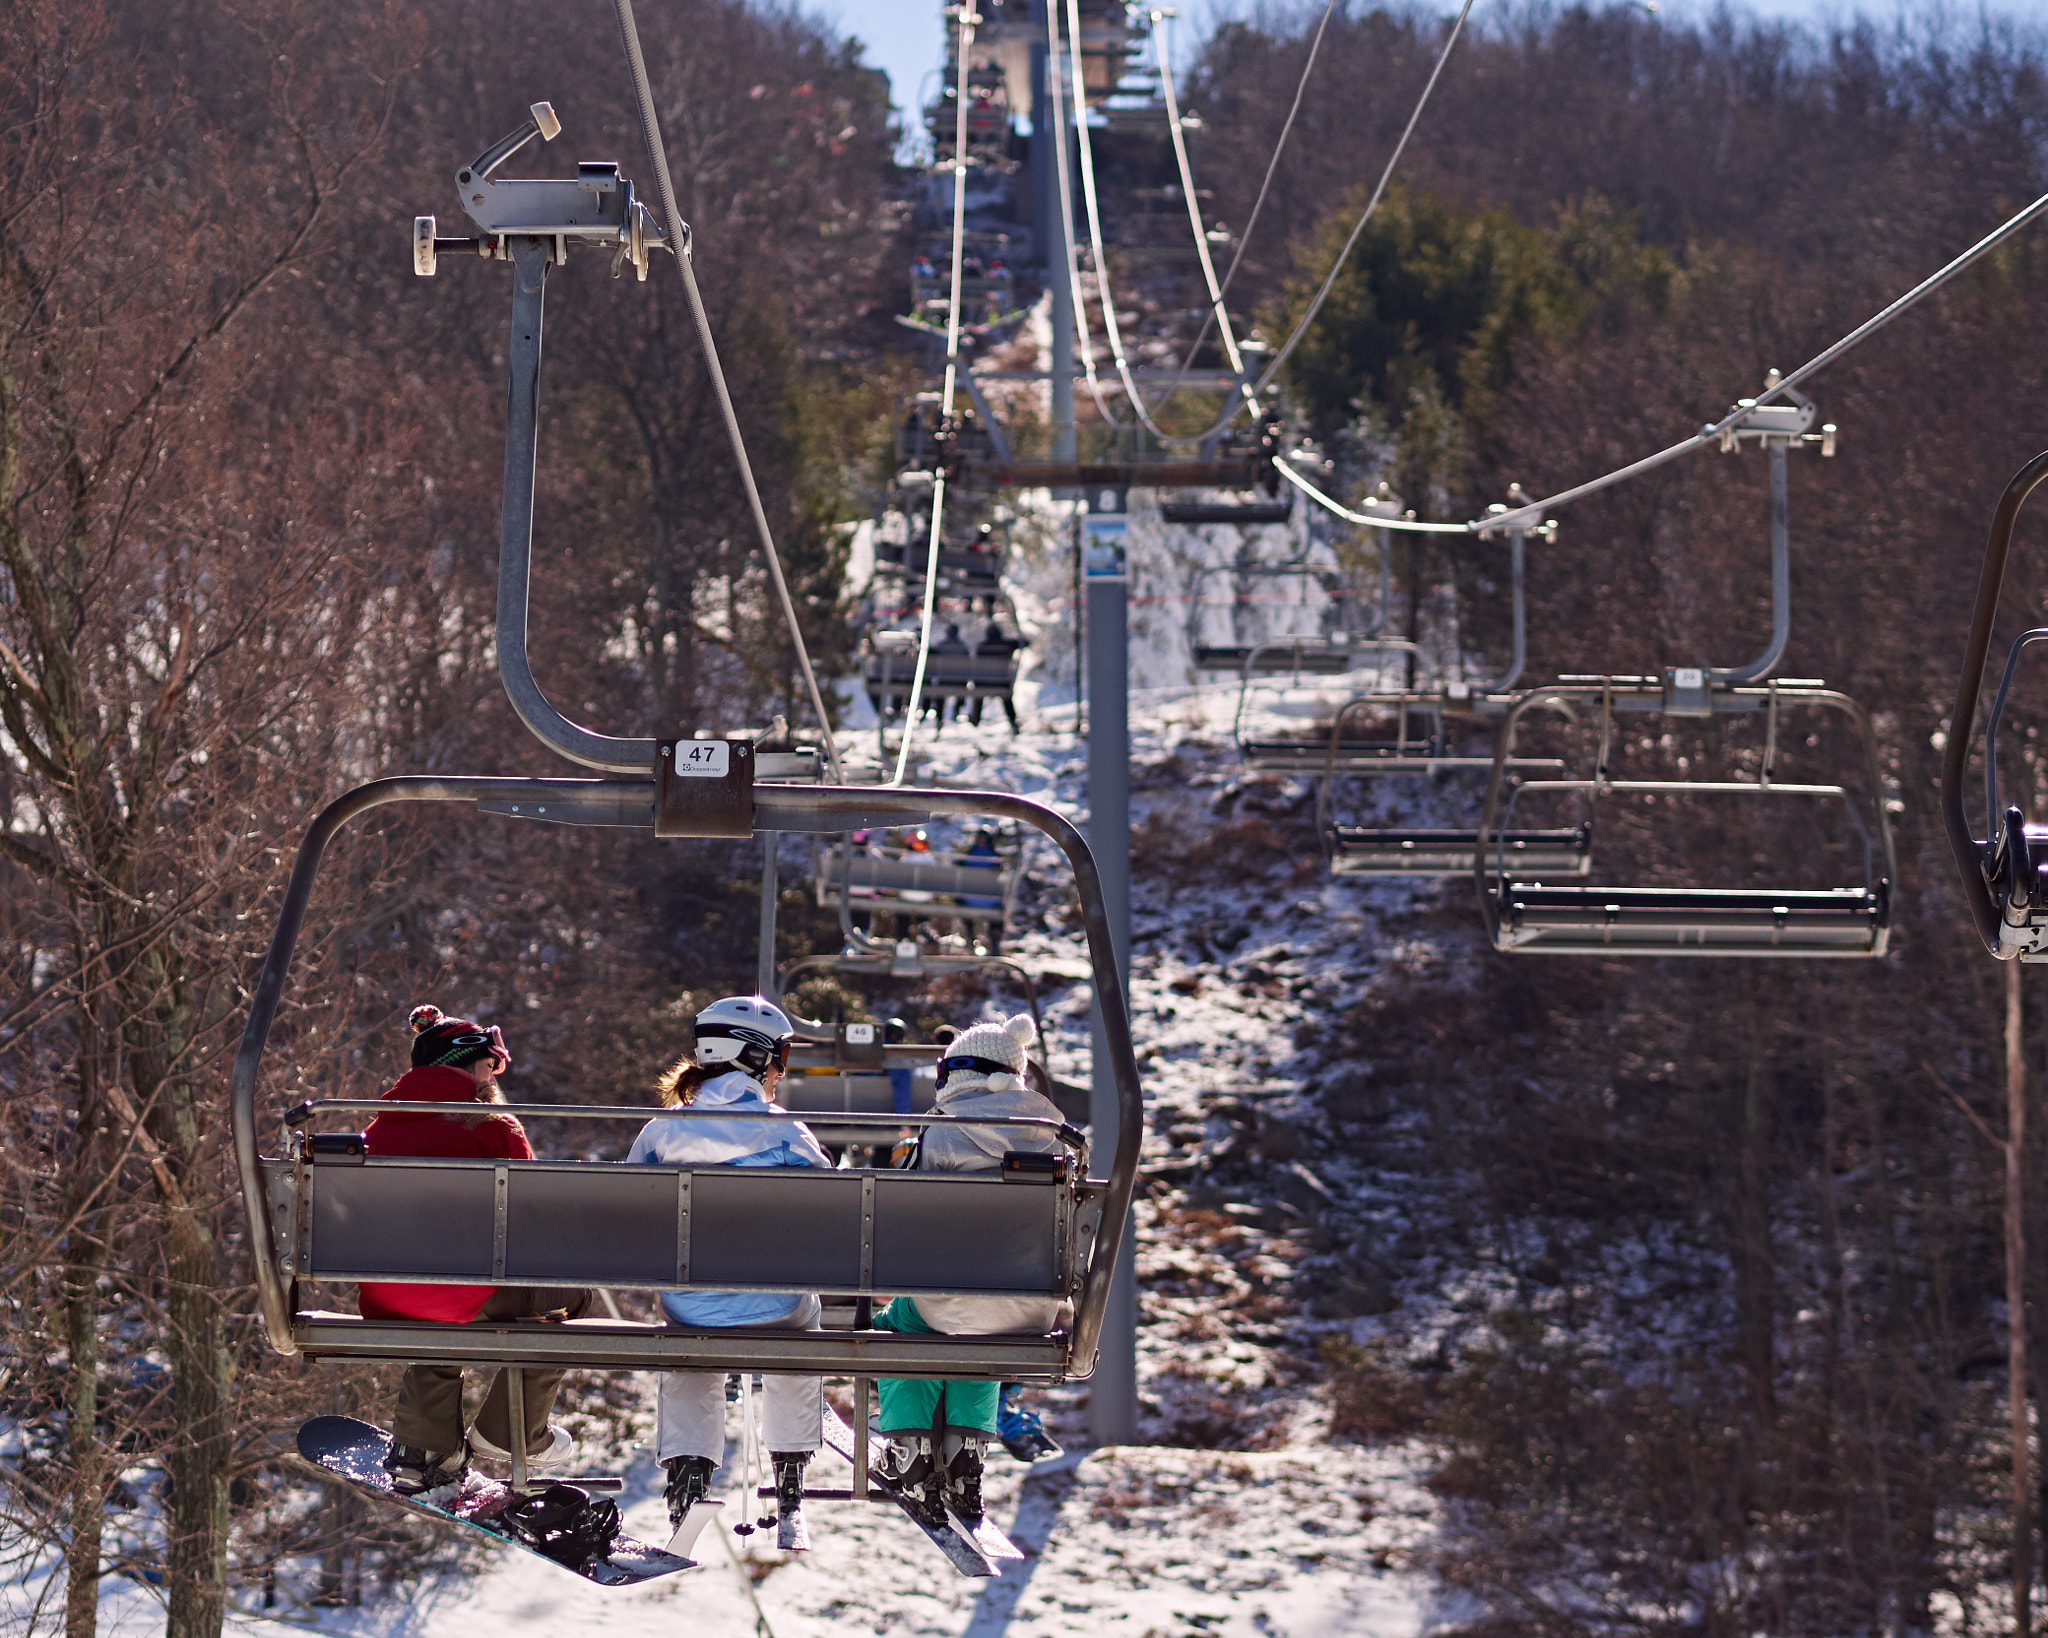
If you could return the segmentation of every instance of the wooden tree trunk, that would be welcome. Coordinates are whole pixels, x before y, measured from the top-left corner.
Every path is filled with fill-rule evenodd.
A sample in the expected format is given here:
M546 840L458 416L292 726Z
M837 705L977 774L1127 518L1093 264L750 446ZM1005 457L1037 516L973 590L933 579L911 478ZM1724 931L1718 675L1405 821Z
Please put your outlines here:
M65 1606L65 1638L96 1638L101 1564L106 1465L98 1438L98 1383L100 1362L98 1282L107 1262L104 1153L98 1138L103 1117L102 1088L117 1071L110 1058L108 1033L99 1026L104 1002L95 1005L96 964L81 962L80 987L87 1000L79 1009L78 1098L76 1126L63 1201L64 1221L69 1224L60 1276L68 1370L66 1387L67 1443L70 1468L70 1539Z
M229 1417L230 1371L218 1257L209 1226L192 1210L176 1210L167 1226L167 1353L176 1397L166 1464L172 1483L167 1573L169 1604L166 1638L218 1638L224 1618L232 1427Z

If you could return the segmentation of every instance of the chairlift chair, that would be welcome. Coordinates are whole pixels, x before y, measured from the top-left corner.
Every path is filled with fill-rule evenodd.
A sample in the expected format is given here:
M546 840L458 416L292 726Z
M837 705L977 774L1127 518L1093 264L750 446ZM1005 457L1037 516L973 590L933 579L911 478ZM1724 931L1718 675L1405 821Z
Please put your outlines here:
M1007 633L991 641L985 630L977 637L934 641L927 652L924 677L920 693L922 701L1011 698L1020 672L1023 640ZM870 632L862 646L862 683L880 722L900 712L907 704L916 676L920 631L911 627L890 627Z
M1997 737L2022 654L2048 637L2048 628L2027 629L2012 642L1983 732L1987 837L1975 835L1964 810L1963 787L1973 728L2018 513L2048 475L2048 452L2024 464L2007 484L1996 509L1981 571L1957 694L1943 751L1942 806L1944 824L1975 928L1988 953L2001 960L2048 961L2048 827L2029 820L2025 806L2005 799L1998 774Z
M1886 951L1896 865L1877 744L1868 716L1850 697L1815 682L1773 681L1759 686L1719 682L1702 669L1675 668L1660 682L1638 678L1585 680L1529 690L1518 699L1501 724L1473 869L1490 938L1502 952L1666 956L1876 958ZM1841 804L1864 847L1864 881L1855 886L1759 888L1567 885L1541 879L1508 849L1515 803L1526 793L1569 793L1594 803L1613 794L1784 798ZM1616 779L1608 771L1615 716L1622 711L1697 717L1765 713L1767 738L1756 780ZM1878 833L1875 846L1852 793L1842 784L1790 784L1775 779L1779 716L1786 707L1829 709L1848 716L1862 742ZM1529 709L1562 701L1598 705L1599 751L1591 777L1529 780L1507 793L1506 773L1517 727Z
M575 244L643 259L665 243L612 166L581 168L593 184L522 181L476 186L532 137L557 133L552 110L538 104L534 118L458 175L479 239L443 240L429 217L415 225L415 270L432 274L437 256L466 249L515 268L497 634L499 669L515 711L543 743L602 778L407 776L374 780L327 803L301 840L229 1083L233 1138L265 1336L278 1352L331 1361L816 1373L950 1377L1049 1382L1090 1374L1134 1186L1144 1119L1140 1085L1101 881L1082 833L1053 809L1006 793L784 783L761 775L793 771L744 739L659 741L602 735L564 719L531 675L526 638L546 272ZM322 1126L404 1106L366 1099L312 1099L285 1113L283 1147L264 1154L258 1108L264 1053L320 867L332 841L351 821L397 803L454 803L517 820L644 829L665 838L819 834L956 819L1010 821L1053 838L1074 871L1118 1109L1117 1132L1097 1142L1104 1175L1088 1177L1081 1134L1058 1122L1059 1155L1020 1155L992 1175L657 1166L581 1161L506 1162L365 1156L359 1136ZM317 1307L318 1284L363 1281L808 1292L859 1300L885 1293L1029 1293L1070 1303L1072 1322L1044 1335L970 1337L837 1329L810 1332L692 1329L603 1318L553 1325L370 1320ZM506 1104L519 1119L700 1119L689 1108ZM841 1116L853 1125L932 1126L941 1116Z
M1472 756L1448 749L1444 726L1447 715L1474 716L1508 708L1504 697L1486 693L1437 691L1359 697L1339 709L1317 759L1301 752L1301 771L1319 771L1316 826L1330 870L1337 875L1408 877L1467 875L1480 834L1476 829L1348 824L1337 817L1336 782L1347 777L1433 776L1492 768L1493 755ZM1593 829L1582 810L1570 825L1517 829L1503 835L1499 843L1521 869L1550 876L1587 874L1591 864ZM1394 714L1396 727L1393 739L1358 738L1345 733L1348 722L1362 713ZM1516 780L1566 771L1563 760L1548 757L1512 757L1507 769ZM1420 717L1427 733L1411 734L1410 723Z
M815 886L819 906L844 911L918 919L935 917L989 925L999 934L1010 918L1024 875L1018 854L972 855L963 850L916 851L884 841L859 845L846 838L818 847Z

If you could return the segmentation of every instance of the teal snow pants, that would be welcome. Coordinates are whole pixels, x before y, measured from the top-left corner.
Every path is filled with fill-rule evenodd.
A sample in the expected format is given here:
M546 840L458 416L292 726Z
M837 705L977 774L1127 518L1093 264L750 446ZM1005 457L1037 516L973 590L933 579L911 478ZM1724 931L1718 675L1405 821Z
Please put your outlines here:
M922 1434L977 1431L994 1436L1000 1385L997 1381L974 1381L884 1378L878 1383L879 1427L883 1434ZM875 1329L932 1334L911 1299L899 1297L873 1319Z

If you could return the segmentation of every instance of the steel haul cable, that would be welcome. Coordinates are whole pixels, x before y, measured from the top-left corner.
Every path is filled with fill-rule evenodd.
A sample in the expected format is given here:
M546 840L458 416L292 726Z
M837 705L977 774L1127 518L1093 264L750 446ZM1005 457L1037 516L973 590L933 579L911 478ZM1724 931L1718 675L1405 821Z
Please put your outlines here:
M1094 365L1092 340L1087 326L1085 296L1078 269L1067 146L1067 120L1063 90L1064 65L1060 31L1060 9L1055 0L1046 7L1048 50L1047 78L1053 111L1053 142L1056 177L1064 239L1067 278L1070 286L1077 346L1090 394L1101 417L1113 428L1124 427L1104 399Z
M1543 510L1570 502L1656 468L1720 438L1753 407L1766 404L1788 392L1915 305L2048 209L2048 194L2030 204L1936 272L1810 360L1716 422L1708 424L1691 437L1594 480L1570 488L1510 512L1494 515L1468 526L1475 530L1511 527L1539 517Z
M1266 167L1258 192L1218 291L1219 302L1234 281L1269 194L1271 184L1301 108L1307 86L1337 0L1326 0L1325 8L1315 29L1289 111ZM1179 369L1172 390L1177 390L1208 334L1211 323L1216 314L1206 318Z
M1134 382L1123 343L1109 284L1087 115L1085 73L1081 41L1079 0L1066 0L1075 123L1085 211L1087 216L1097 293L1102 309L1104 333L1110 347L1113 362L1139 422L1164 441L1173 441L1152 419Z
M977 16L970 0L960 8L958 23L954 187L947 350L941 404L941 427L950 423L958 365L963 273L964 225L967 166L967 131L969 60ZM930 651L947 478L942 467L935 475L919 647L893 785L902 785L906 779Z
M664 225L678 264L705 359L770 574L794 645L796 655L819 726L827 763L835 782L843 782L834 735L790 593L716 347L714 335L693 270L688 229L681 216L659 128L658 118L633 11L632 0L614 0L614 8L634 84L642 136L653 172Z
M1185 444L1199 444L1223 432L1243 407L1256 402L1274 380L1326 300L1364 228L1373 216L1442 74L1475 0L1464 0L1416 104L1366 206L1314 298L1288 338L1253 385L1241 384L1215 423L1199 435L1173 438L1168 441ZM1077 118L1082 130L1081 149L1084 189L1090 201L1091 230L1098 247L1096 253L1097 282L1105 307L1105 329L1110 329L1113 320L1099 246L1099 227L1094 223L1091 162L1084 120ZM1138 416L1147 427L1167 439L1152 422L1132 383L1115 332L1111 330L1112 351ZM1078 0L1068 0L1070 15L1075 17L1074 29L1078 32ZM1211 307L1221 310L1221 292L1217 289ZM1313 65L1313 50L1301 83L1305 86L1308 67ZM1078 75L1079 51L1077 42L1074 51ZM1322 33L1320 25L1316 38L1319 46ZM1298 108L1301 92L1298 87L1296 102ZM1294 117L1290 111L1289 128Z
M1202 221L1173 86L1169 44L1171 12L1156 9L1149 12L1169 132L1194 243L1209 302L1209 313L1201 334L1206 336L1210 322L1218 323L1229 366L1239 377L1238 392L1247 392L1241 353L1228 321ZM1131 373L1117 329L1097 205L1091 143L1087 135L1083 87L1080 83L1077 0L1068 0L1077 60L1075 96L1084 192L1087 201L1095 276L1116 367L1138 420L1165 444L1180 446L1200 445L1211 433L1189 436L1166 433L1154 420ZM1102 401L1090 359L1088 363L1089 383L1099 408L1112 425L1120 425ZM1178 377L1153 408L1162 408L1180 386Z

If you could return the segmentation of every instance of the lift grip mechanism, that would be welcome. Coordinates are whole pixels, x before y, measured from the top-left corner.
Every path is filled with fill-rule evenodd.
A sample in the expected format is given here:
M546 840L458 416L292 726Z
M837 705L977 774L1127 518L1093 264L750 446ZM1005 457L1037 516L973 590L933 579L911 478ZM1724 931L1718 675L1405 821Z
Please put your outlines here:
M646 280L650 249L671 249L666 231L637 196L615 162L580 161L576 179L495 179L494 172L536 136L551 142L562 129L549 103L533 103L529 119L457 172L454 180L465 212L482 236L443 236L431 214L414 218L413 257L415 274L433 276L441 254L477 254L487 259L512 260L508 238L527 237L553 241L551 260L564 263L570 241L612 249L614 275L629 261L639 281Z

